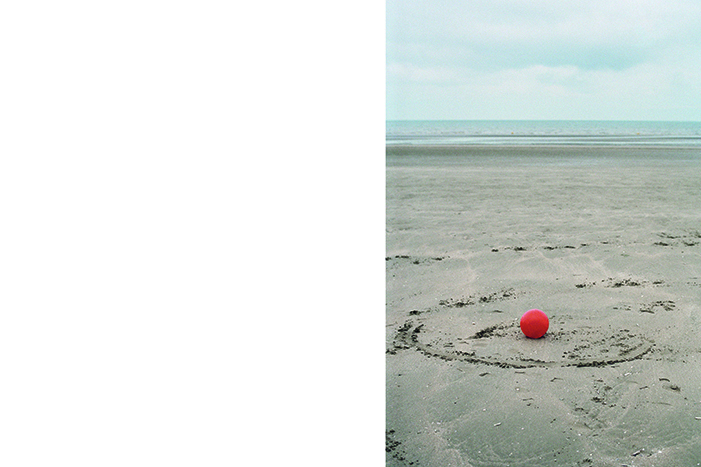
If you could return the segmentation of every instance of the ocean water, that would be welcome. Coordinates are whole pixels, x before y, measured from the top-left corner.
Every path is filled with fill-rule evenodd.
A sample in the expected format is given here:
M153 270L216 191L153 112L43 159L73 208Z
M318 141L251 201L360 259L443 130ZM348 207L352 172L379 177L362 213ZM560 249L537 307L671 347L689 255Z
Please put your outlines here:
M454 120L438 121L421 121L391 120L386 122L386 145L577 145L622 146L683 147L701 148L701 122L602 121L458 121Z

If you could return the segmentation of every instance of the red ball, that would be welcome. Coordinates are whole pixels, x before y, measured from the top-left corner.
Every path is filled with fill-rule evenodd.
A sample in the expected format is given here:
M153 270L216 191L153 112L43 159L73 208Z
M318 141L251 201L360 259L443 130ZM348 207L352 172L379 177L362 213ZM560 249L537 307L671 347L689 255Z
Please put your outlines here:
M537 309L533 309L526 312L522 317L520 321L520 328L527 337L536 339L542 337L547 331L549 327L549 320L545 313Z

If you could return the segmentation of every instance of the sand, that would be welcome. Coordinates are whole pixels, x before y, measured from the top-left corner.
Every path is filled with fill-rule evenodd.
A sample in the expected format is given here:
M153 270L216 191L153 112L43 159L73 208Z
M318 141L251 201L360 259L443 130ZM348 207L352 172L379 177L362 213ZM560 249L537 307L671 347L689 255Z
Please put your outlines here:
M386 305L386 465L461 466L648 466L698 465L701 460L701 162L699 149L572 147L396 147L387 147ZM517 325L522 314L533 307L543 310L550 317L550 327L543 339L526 339Z

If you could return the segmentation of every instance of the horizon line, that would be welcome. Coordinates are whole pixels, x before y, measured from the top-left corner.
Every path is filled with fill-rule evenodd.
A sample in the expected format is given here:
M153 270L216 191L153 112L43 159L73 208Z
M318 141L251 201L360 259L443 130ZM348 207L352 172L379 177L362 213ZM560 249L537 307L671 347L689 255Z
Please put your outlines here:
M652 120L642 119L638 120L634 119L558 119L469 119L457 119L451 118L447 119L433 118L426 119L410 118L397 118L389 119L385 118L385 122L394 121L541 121L545 122L564 121L598 122L643 122L666 123L701 123L701 120Z

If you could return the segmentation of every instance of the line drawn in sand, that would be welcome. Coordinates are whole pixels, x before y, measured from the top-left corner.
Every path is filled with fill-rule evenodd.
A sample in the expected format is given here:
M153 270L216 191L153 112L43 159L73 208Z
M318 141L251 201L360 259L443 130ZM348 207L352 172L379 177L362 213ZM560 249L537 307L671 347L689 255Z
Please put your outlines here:
M640 359L652 350L655 345L651 339L627 329L616 329L610 325L599 328L581 325L573 318L564 319L560 317L558 329L548 333L542 338L544 345L533 346L522 334L516 321L504 322L486 327L467 337L460 336L427 322L417 323L409 319L398 329L391 349L386 352L393 354L402 349L413 349L429 357L439 358L448 361L458 361L509 368L555 367L600 367ZM463 326L452 324L451 329L468 329L467 321Z

